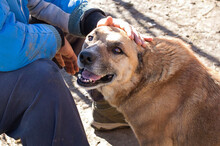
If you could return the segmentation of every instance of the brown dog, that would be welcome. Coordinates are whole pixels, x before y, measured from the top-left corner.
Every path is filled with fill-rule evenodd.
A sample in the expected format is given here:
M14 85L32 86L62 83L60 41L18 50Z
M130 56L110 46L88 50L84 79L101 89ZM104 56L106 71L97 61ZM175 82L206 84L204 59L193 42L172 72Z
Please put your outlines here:
M78 58L78 65L82 70L77 81L80 86L90 89L97 88L104 96L108 102L122 112L134 131L141 145L164 146L178 145L179 146L220 146L220 79L219 75L215 75L202 64L194 55L189 46L179 39L173 38L168 39L156 38L148 44L148 48L144 49L134 43L134 41L130 40L122 30L116 28L106 27L100 27L91 32L87 37L82 50Z

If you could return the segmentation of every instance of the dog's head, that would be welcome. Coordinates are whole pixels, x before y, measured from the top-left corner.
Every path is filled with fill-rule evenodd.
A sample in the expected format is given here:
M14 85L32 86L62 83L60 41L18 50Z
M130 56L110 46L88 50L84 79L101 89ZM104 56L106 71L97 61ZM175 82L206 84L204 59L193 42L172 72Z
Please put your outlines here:
M94 30L87 36L84 44L82 50L78 56L78 65L81 70L78 76L78 80L77 81L79 85L83 87L88 89L92 89L114 84L114 88L118 86L117 84L122 84L128 81L130 81L132 76L138 67L138 49L143 49L137 46L134 41L129 38L123 30L113 27L102 26L104 27L99 27Z

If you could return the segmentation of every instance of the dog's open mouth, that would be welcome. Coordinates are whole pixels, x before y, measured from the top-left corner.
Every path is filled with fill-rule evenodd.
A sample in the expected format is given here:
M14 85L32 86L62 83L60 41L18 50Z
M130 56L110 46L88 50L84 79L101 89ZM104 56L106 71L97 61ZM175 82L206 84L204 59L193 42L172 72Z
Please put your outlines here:
M97 75L85 69L81 69L78 75L77 83L81 86L86 87L92 87L97 85L101 83L107 83L111 82L114 76L114 74L110 74L103 76Z

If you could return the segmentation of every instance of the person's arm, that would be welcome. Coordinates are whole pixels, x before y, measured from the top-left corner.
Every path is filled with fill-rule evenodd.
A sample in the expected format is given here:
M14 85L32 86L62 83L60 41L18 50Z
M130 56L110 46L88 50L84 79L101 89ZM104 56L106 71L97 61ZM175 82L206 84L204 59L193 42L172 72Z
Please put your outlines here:
M6 0L1 0L0 7L0 64L0 71L10 71L18 69L40 58L46 58L50 59L54 56L56 52L61 46L61 39L60 35L56 29L52 26L44 24L40 24L30 25L22 23L16 20L15 14L9 10L10 8Z
M96 27L97 22L101 19L105 17L105 15L103 11L97 8L92 8L94 7L90 6L86 0L74 0L76 1L70 0L39 0L29 0L28 3L28 7L32 16L38 18L36 19L42 20L50 24L60 27L63 31L79 36L83 36L87 35L90 31Z

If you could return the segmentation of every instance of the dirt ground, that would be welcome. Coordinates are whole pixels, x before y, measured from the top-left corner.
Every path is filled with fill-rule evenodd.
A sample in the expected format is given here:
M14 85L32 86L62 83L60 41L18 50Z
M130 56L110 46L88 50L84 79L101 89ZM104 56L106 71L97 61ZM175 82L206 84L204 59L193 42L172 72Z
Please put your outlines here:
M172 36L180 38L191 44L193 50L206 65L220 72L220 0L143 0L88 0L93 4L103 9L107 14L117 18L120 18L130 23L140 32L149 36L155 37L156 36ZM92 101L87 92L75 85L75 77L69 75L64 72L62 73L73 96L77 105L88 139L91 146L111 146L109 145L118 146L134 146L138 145L137 141L130 128L116 130L105 132L95 131L90 125L92 118ZM0 135L0 146L17 146L21 144L8 137L5 135Z

